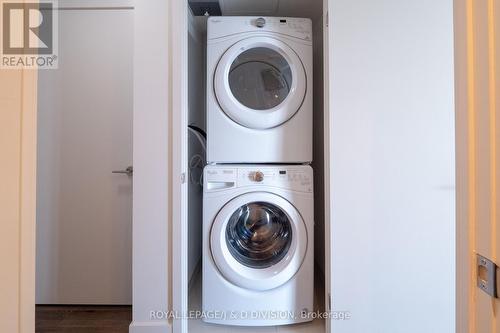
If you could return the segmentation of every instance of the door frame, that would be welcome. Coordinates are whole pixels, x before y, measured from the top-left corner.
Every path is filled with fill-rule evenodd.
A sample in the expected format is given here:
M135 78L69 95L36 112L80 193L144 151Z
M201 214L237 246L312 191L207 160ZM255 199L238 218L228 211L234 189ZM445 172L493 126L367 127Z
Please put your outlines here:
M29 333L35 331L35 300L36 224L36 185L37 139L37 71L32 69L0 69L0 86L9 96L0 96L1 113L0 130L3 140L0 140L0 147L2 154L2 171L0 177L3 185L0 191L0 210L1 214L0 229L0 242L2 246L2 282L0 286L0 293L4 296L0 297L0 331ZM0 7L4 2L0 0Z
M9 90L13 95L10 100L3 100L9 108L1 110L7 117L0 124L1 131L7 143L0 145L2 150L3 166L1 175L3 187L0 195L2 203L1 210L2 214L0 238L6 256L2 262L2 274L1 293L6 296L0 299L0 310L1 314L0 331L21 332L25 333L34 332L35 328L35 297L36 219L36 176L37 132L37 71L29 69L12 70L4 69L0 75L0 86L10 86L14 83L19 85Z
M471 38L473 33L471 10L472 0L454 0L455 59L455 95L456 117L456 329L457 333L471 333L473 328L471 324L473 297L473 249L470 237L472 231L469 225L470 215L473 209L472 202L469 198L469 188L473 185L471 175L473 167L470 163L475 159L469 154L473 154L469 136L471 134L470 121L474 116L468 112L473 111L473 90L468 87L471 75L472 63L470 63L472 49L468 47L472 42Z
M484 307L486 294L481 295L482 291L477 286L477 275L476 252L483 250L488 243L499 242L493 231L491 240L484 240L485 229L491 232L498 224L498 215L494 205L498 195L498 184L495 172L498 168L498 146L492 133L498 135L498 100L493 89L498 88L498 72L493 72L496 68L495 59L499 51L498 39L495 21L498 10L497 4L492 0L482 2L487 13L478 10L478 0L455 0L455 45L456 109L457 185L456 282L456 324L458 333L471 333L477 330L478 322L494 327L498 325L498 320L492 319L497 301L492 297L491 306ZM488 98L489 128L485 128L481 120L485 111L480 102ZM484 68L478 68L478 59L483 59L487 56L488 76L484 81L477 81L484 73ZM485 168L489 169L488 179L491 187L485 201L484 180L481 171ZM491 208L487 221L478 213ZM480 135L488 132L488 150ZM487 27L486 31L476 25L481 19ZM493 253L478 253L484 255L493 255L492 261L498 260ZM481 49L479 38L484 43ZM496 125L492 119L497 121Z
M171 247L172 254L170 266L172 271L171 302L173 313L181 315L172 322L174 333L188 333L188 320L185 316L188 312L189 281L188 280L188 188L186 180L188 173L187 163L188 157L188 134L187 130L188 122L188 20L188 2L184 0L169 1L170 10L168 15L170 36L169 40L170 52L170 69L172 74L169 79L171 86L171 107L169 111L170 126L171 132L170 161L172 168L170 179L171 186L169 192L172 201L170 217ZM325 217L325 304L329 312L329 301L331 285L330 266L331 252L330 239L332 230L330 226L330 212L332 203L330 194L331 182L329 168L330 164L331 120L329 116L328 80L324 80L324 111L325 116L324 129ZM328 27L331 23L328 13L329 2L334 0L323 0L323 33L324 73L331 75L329 66L332 46L328 44ZM331 331L331 319L326 321L326 333Z
M330 189L333 188L331 173L332 157L331 150L333 137L330 130L333 125L333 118L330 114L331 109L330 102L331 89L330 80L333 76L331 63L333 63L333 46L330 42L330 34L329 27L332 26L332 20L329 14L329 8L333 8L333 0L323 0L323 56L324 76L323 80L324 88L324 166L324 195L325 215L324 219L325 233L325 289L324 293L325 305L325 311L332 311L332 281L333 277L331 273L332 269L331 261L333 257L332 236L333 231L331 214L333 207L333 197ZM330 315L330 318L325 319L325 332L332 332L333 320Z
M16 278L3 280L1 286L2 294L11 296L13 291L17 291L15 297L3 297L0 302L1 315L0 331L31 333L35 331L35 292L36 270L36 215L37 197L36 193L37 175L37 113L38 109L37 100L37 93L38 71L33 69L1 69L0 84L8 86L12 84L11 79L15 77L19 78L20 85L11 90L16 93L11 100L12 121L0 122L1 133L6 133L10 139L6 145L1 145L3 159L8 157L9 163L3 163L2 184L12 184L12 178L18 183L14 186L5 186L0 194L2 198L10 198L4 203L16 203L1 210L2 226L7 227L5 232L0 232L0 243L5 244L17 244L18 253L8 253L9 259L1 268ZM90 9L94 9L102 7L133 8L134 0L107 0L77 1L59 0L57 9L70 9L76 7ZM16 223L14 228L8 223ZM37 0L32 0L28 2L37 2Z
M171 210L170 229L172 248L172 265L170 265L172 273L172 310L182 316L173 321L173 332L188 333L188 321L185 315L188 311L189 282L188 277L188 186L187 182L188 172L187 162L188 158L188 55L189 24L188 19L188 2L183 0L169 1L170 7L169 16L171 37L169 39L171 54L171 65L170 86L172 87L171 104L169 115L171 126L171 145L170 149L171 153L170 159L172 166L170 196L172 201Z

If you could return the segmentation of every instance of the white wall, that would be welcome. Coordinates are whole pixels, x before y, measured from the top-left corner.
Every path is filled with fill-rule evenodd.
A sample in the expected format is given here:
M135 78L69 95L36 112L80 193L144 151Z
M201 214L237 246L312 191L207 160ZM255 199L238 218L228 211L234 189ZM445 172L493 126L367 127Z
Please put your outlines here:
M380 332L387 333L455 332L454 304L455 282L455 206L453 24L453 0L448 0L330 0L331 36L331 93L332 139L331 143L333 256L332 301L334 310L351 311L352 320L333 322L334 333Z
M170 68L169 33L169 2L161 0L149 0L135 2L135 17L134 90L134 155L133 252L133 320L130 331L134 333L153 332L168 332L172 324L165 320L151 320L149 311L166 311L170 309L171 285L171 249L170 239L171 231L169 227L170 213L169 177L170 171L169 157L171 124L169 119L170 99L169 91L170 87L169 72Z

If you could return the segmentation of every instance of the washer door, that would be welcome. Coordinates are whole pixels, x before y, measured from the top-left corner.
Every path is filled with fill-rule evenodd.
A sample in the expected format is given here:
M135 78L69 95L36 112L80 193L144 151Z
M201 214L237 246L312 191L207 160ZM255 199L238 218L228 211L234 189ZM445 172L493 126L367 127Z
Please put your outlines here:
M292 278L299 269L304 259L307 247L307 233L304 222L296 209L286 200L274 194L263 192L254 192L237 197L224 206L217 216L213 224L210 237L210 247L215 264L223 276L233 284L243 288L260 291L273 289L282 285Z
M301 61L295 52L285 42L269 37L252 37L238 42L228 49L219 62L214 76L214 88L217 99L224 113L234 121L242 126L254 129L269 129L280 125L291 119L300 108L306 95L307 85L305 70Z

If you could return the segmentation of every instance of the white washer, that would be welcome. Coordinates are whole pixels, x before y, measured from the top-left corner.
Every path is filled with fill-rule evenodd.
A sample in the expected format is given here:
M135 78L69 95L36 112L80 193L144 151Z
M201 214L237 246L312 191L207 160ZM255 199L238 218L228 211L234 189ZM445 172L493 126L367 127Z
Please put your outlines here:
M306 163L312 161L312 24L310 19L300 18L254 17L210 17L208 21L207 42L207 128L208 144L207 159L209 163Z
M290 166L210 165L204 171L203 244L202 300L203 320L212 323L243 326L272 326L311 321L310 317L302 315L313 310L314 279L313 258L314 245L313 226L313 172L310 166L300 165Z

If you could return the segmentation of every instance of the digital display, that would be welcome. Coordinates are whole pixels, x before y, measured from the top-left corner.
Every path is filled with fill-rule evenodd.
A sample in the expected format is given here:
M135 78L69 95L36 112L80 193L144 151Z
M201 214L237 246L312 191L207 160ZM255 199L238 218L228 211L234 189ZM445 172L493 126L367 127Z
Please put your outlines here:
M280 176L281 175L284 175L288 172L284 171L279 171Z

